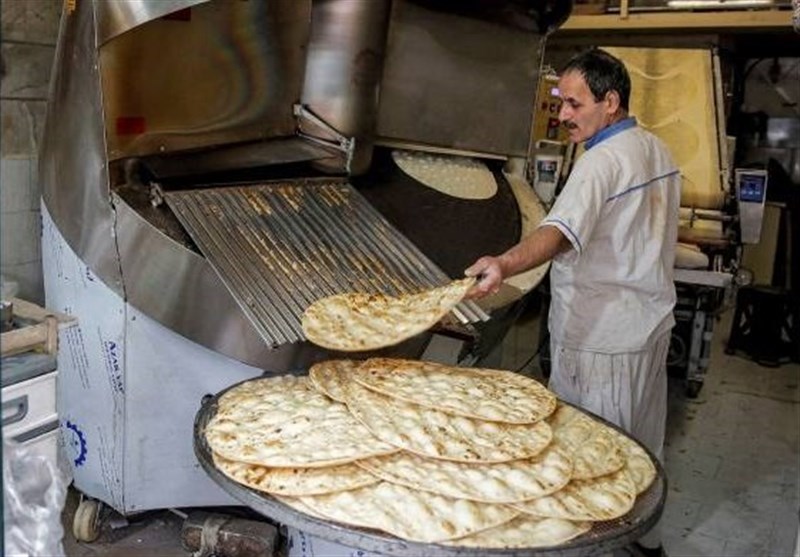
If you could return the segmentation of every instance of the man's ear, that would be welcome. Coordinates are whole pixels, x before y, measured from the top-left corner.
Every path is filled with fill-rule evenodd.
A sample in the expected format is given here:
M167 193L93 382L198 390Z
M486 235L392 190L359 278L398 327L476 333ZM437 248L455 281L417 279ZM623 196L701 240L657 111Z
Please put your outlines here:
M620 96L618 92L614 90L611 90L606 93L605 101L607 105L607 110L609 114L615 114L620 107Z

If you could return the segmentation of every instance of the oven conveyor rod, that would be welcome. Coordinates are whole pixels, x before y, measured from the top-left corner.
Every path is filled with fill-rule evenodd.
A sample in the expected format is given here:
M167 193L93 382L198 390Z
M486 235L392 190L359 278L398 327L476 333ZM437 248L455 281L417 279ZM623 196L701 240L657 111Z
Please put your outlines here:
M350 291L396 295L442 285L452 280L395 228L348 183L326 180L305 180L242 186L232 186L168 192L164 194L167 203L218 274L265 342L272 347L305 340L301 326L302 311L319 298ZM463 324L488 320L488 315L473 301L459 303L453 313Z

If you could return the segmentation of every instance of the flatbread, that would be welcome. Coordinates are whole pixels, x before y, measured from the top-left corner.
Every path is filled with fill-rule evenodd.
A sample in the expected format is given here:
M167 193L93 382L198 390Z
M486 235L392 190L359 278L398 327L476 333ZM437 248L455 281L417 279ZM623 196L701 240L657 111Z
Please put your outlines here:
M320 467L347 463L362 458L395 452L396 448L372 435L368 429L357 421L343 404L334 401L310 387L307 377L280 376L253 380L237 385L220 397L216 413L206 426L205 435L211 449L221 456L230 460L272 467Z
M614 432L614 439L619 446L626 461L625 468L633 480L636 490L636 494L639 495L648 489L655 479L657 474L656 467L646 451L634 440L618 432Z
M445 545L482 548L525 548L554 546L562 544L587 532L591 529L591 522L580 522L554 518L539 518L524 514L510 521L495 527L462 538L441 542Z
M342 523L381 530L407 540L428 543L442 541L464 536L502 524L516 517L520 512L506 505L494 505L447 497L411 489L387 482L380 483L359 489L339 492L327 495L302 497L301 501L320 515L325 516Z
M317 468L275 468L234 461L213 453L212 457L216 467L227 476L237 482L253 489L269 493L295 497L309 495L316 495L357 488L377 483L379 479L361 467L351 464Z
M612 429L598 423L590 438L583 443L572 455L574 465L573 474L573 479L589 479L594 478L612 473L624 467L626 459L621 450Z
M557 410L548 420L553 430L554 443L570 452L573 462L572 479L589 479L609 474L620 470L625 464L626 460L616 440L618 436L617 432L569 405L559 404Z
M303 503L301 499L294 497L284 496L276 494L272 494L273 497L282 503L298 511L318 519L329 521L333 519L330 517L322 514Z
M353 381L347 381L345 385L346 403L353 415L377 437L386 442L422 456L460 462L504 462L517 459L534 457L547 447L552 438L551 429L544 420L531 424L521 425L484 421L450 414L416 405L375 392Z
M314 388L320 392L339 402L345 402L344 393L341 386L345 377L357 369L361 362L353 360L328 360L313 365L309 371L309 379Z
M382 358L374 358L366 361L352 377L361 384L377 392L409 402L448 413L485 420L521 424L534 423L546 417L556 409L556 396L535 380L509 371L449 366L431 362Z
M567 405L559 404L557 410L547 419L553 430L554 443L571 450L574 463L573 479L589 479L617 471L624 466L634 482L637 494L644 492L656 478L656 469L648 454L636 441L614 429L597 421L579 410Z
M490 503L511 503L544 496L559 490L570 481L572 463L566 452L554 447L549 447L534 458L515 460L504 463L488 464L471 464L426 458L404 451L390 455L361 460L355 463L384 480L409 487L456 498L461 498Z
M562 489L548 496L511 505L520 511L540 517L548 517L579 521L603 521L618 518L630 511L635 501L635 487L632 480L626 470L622 469L616 473L590 480L573 480Z
M399 150L394 150L392 154L393 160L402 171L418 182L441 193L461 199L479 200L490 199L496 194L498 187L496 179L484 162L464 156L445 155Z
M380 294L352 293L343 293L317 300L306 309L302 318L303 332L309 341L328 349L346 352L372 350L394 345L425 331L437 323L461 301L475 282L473 277L455 281L443 286L415 293L393 297Z

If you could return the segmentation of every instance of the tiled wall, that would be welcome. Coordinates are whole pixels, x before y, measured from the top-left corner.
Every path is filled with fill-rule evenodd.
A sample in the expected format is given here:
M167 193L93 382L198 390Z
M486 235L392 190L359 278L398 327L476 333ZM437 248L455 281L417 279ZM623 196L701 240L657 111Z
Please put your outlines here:
M5 279L19 284L19 296L41 304L44 299L41 270L39 201L41 190L37 174L37 155L45 117L50 73L57 37L62 0L2 0L0 20L0 55L2 59L2 78L0 82L0 118L2 122L2 135L0 139L0 272Z

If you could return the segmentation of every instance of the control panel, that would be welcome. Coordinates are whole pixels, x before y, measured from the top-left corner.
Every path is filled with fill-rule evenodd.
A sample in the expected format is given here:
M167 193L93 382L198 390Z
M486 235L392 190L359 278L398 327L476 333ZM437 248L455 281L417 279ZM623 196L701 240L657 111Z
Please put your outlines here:
M766 196L768 177L766 170L758 169L744 169L740 168L735 170L735 188L740 219L741 239L743 243L754 244L758 243L760 239Z

